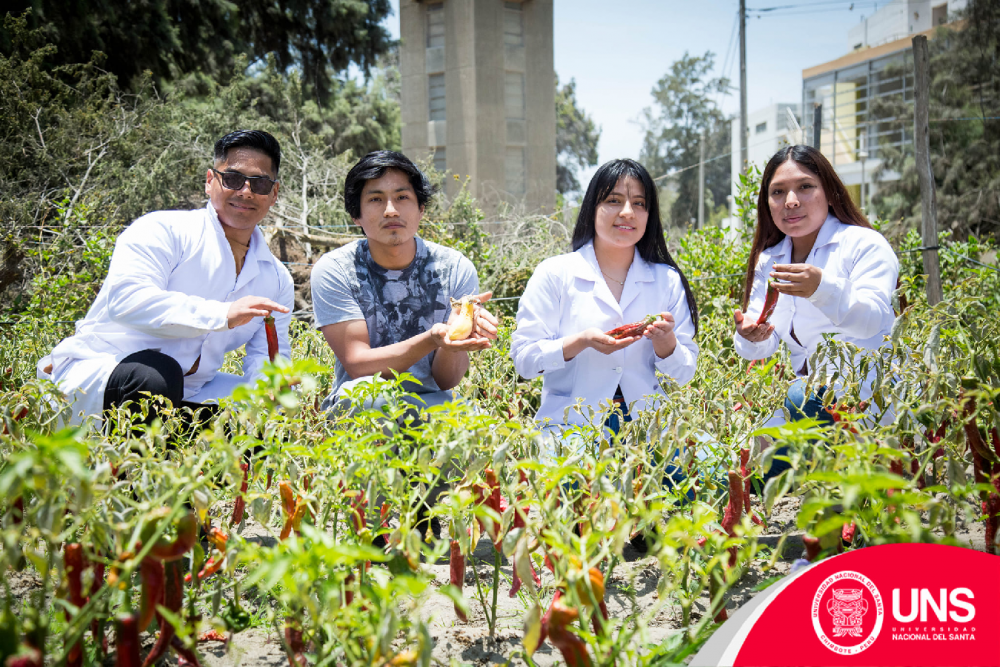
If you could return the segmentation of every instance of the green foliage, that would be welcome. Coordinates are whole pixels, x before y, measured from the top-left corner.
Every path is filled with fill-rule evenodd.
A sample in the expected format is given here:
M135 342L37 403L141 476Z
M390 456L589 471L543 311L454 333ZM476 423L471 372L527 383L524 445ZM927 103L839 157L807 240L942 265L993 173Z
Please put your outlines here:
M44 30L45 39L56 47L44 57L50 67L91 61L93 51L101 52L108 71L126 88L133 92L143 90L147 70L158 83L176 82L187 88L201 88L226 81L241 55L253 63L262 62L268 54L274 54L281 72L298 71L306 83L307 96L326 104L334 94L337 76L353 63L367 72L391 46L389 34L381 23L391 12L390 0L206 0L193 3L185 0L152 0L148 2L123 2L116 0L86 0L72 3L55 0L12 0L4 5L9 13L20 16L27 8L30 27ZM0 54L10 56L18 38L7 26L0 31Z
M576 170L596 165L598 160L597 146L600 138L601 131L584 111L578 107L575 93L576 83L573 79L560 88L557 76L556 81L556 109L557 131L556 137L557 171L556 187L559 193L564 194L580 190L580 184L576 176Z
M729 85L727 78L710 78L714 63L714 54L706 52L704 56L685 56L671 65L670 71L661 78L652 90L655 106L644 109L642 122L645 134L640 160L655 177L680 169L686 170L671 179L670 187L677 194L669 209L669 219L674 226L685 227L692 218L697 219L698 185L698 169L687 169L701 160L700 148L703 131L706 137L706 159L728 153L730 145L730 125L717 103L718 95L725 92ZM705 165L705 201L709 211L724 204L730 191L730 161L722 159L709 162Z
M940 28L928 43L930 54L930 150L936 190L936 205L939 229L948 231L951 239L960 241L972 235L983 237L1000 235L1000 121L997 110L1000 103L1000 61L996 55L1000 46L1000 4L988 0L971 0L965 11L966 22L960 29ZM890 145L879 148L884 160L875 175L877 181L888 172L900 174L899 180L880 182L872 202L881 218L902 225L898 232L893 228L889 232L902 235L908 229L919 228L921 213L920 191L911 143L904 151ZM904 131L912 140L913 124L913 101L896 96L879 100L872 110L881 131ZM905 66L896 66L896 74L912 75L912 58L907 58Z

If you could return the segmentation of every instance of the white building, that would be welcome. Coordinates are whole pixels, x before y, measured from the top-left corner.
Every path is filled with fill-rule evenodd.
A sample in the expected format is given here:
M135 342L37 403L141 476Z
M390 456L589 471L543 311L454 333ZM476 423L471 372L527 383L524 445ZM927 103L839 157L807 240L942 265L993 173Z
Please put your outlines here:
M848 51L874 47L905 38L913 34L924 32L953 20L957 12L967 6L967 0L893 0L869 17L863 17L859 25L850 30L848 37Z
M797 131L789 116L789 112L794 115L795 122L802 126L801 105L796 103L776 103L748 114L748 163L756 166L762 170L771 157L785 145L804 143L805 139L801 131ZM739 129L741 120L737 117L731 121L731 172L732 176L731 195L734 202L739 186L739 176L742 171ZM731 203L730 210L735 210Z

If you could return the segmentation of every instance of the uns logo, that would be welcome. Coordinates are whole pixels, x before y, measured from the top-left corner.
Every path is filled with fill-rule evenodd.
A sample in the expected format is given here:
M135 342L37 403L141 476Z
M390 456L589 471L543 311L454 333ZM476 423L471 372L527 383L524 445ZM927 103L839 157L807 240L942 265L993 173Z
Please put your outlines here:
M928 610L932 611L938 622L945 622L949 619L956 623L965 623L974 619L976 612L975 608L971 601L975 596L969 588L957 588L950 591L944 588L940 589L936 598L929 589L910 589L909 613L903 615L901 607L901 592L898 588L892 590L892 614L896 621L904 623L913 621L919 616L919 622L928 622Z

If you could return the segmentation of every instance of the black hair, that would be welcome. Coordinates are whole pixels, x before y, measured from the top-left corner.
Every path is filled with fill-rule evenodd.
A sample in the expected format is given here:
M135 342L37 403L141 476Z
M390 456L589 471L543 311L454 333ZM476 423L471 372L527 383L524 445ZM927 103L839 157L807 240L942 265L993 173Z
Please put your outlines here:
M397 169L405 174L414 190L419 206L424 207L434 193L434 189L426 177L414 163L402 153L384 150L370 152L351 168L345 179L344 194L345 208L352 219L356 220L361 217L361 200L362 192L367 181L381 178L389 169Z
M281 158L281 150L278 141L268 132L261 130L237 130L226 135L219 139L214 145L214 158L216 162L224 162L230 150L238 148L248 148L260 151L269 157L272 161L274 177L278 176Z
M667 249L660 215L657 188L647 170L639 163L630 159L619 159L607 162L599 168L592 178L582 201L572 238L572 245L574 252L592 241L596 234L596 214L598 205L606 199L621 179L631 177L642 183L645 193L648 216L644 234L636 245L639 254L646 262L670 265L679 273L685 292L687 304L697 334L699 321L696 301L687 279Z
M862 212L853 202L846 188L834 168L823 154L815 148L807 145L793 145L782 148L769 160L762 174L757 206L757 222L745 279L743 301L743 309L747 309L760 254L764 249L772 247L783 240L786 236L777 227L770 212L769 197L770 184L778 168L787 161L793 161L817 177L828 202L828 211L844 224L872 228Z

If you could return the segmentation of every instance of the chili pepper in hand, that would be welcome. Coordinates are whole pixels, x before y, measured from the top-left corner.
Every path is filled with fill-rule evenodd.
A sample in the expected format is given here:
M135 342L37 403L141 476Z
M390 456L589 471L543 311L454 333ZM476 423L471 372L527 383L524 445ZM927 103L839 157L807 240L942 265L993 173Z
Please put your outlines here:
M764 305L761 313L756 323L758 325L766 323L769 318L773 313L776 307L780 293L775 287L772 281L768 281L767 290Z
M122 615L115 618L116 640L116 667L140 667L140 651L141 643L139 637L139 624L137 615Z
M460 593L463 587L465 575L465 559L460 547L458 540L451 540L450 545L450 555L449 559L450 573L450 583L458 588ZM457 617L463 622L467 622L468 620L466 615L456 602L454 609Z
M273 362L278 354L279 348L279 344L274 317L268 314L264 319L264 325L267 343L269 360Z
M620 326L605 332L609 336L615 339L619 339L642 335L645 331L660 315L647 315L646 317L638 321Z

